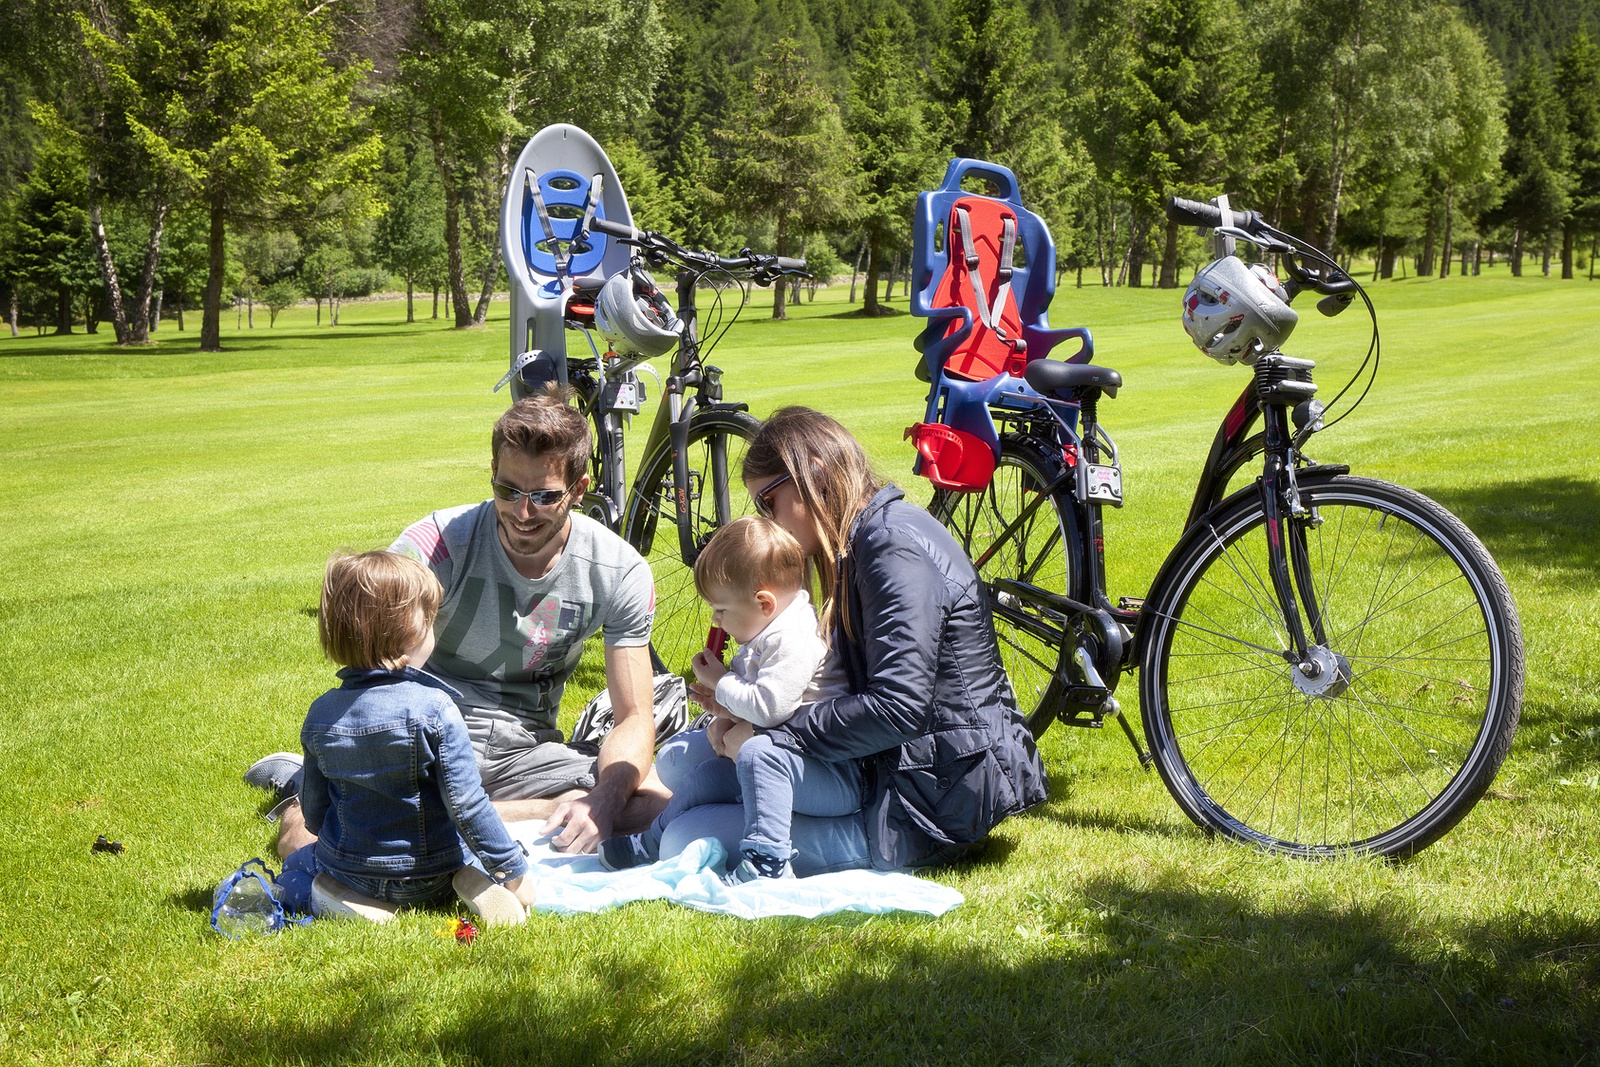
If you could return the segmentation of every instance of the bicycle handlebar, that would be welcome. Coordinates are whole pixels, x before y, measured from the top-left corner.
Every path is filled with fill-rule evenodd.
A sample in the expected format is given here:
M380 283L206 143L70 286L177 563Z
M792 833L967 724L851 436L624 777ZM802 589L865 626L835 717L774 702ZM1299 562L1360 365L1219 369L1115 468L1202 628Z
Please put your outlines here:
M1230 219L1225 222L1220 208L1212 204L1173 197L1167 201L1166 211L1169 218L1181 224L1216 228L1226 225L1251 233L1258 232L1265 223L1258 211L1229 210Z
M804 274L807 262L802 258L756 254L746 247L738 257L726 257L709 252L688 249L662 234L595 217L590 222L591 229L638 246L650 253L694 266L732 271L752 271L760 281L760 275Z

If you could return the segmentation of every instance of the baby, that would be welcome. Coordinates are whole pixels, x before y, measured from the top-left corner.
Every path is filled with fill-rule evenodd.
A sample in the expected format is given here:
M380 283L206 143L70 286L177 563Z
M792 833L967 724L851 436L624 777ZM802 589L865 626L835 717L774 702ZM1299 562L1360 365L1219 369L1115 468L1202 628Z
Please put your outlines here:
M319 636L326 656L340 665L341 685L313 701L303 726L304 776L299 793L307 827L319 839L288 858L284 868L313 870L312 913L387 921L401 905L433 902L457 893L477 916L494 923L522 923L534 894L523 848L513 840L483 790L467 730L448 685L411 665L426 663L435 643L432 628L443 591L427 567L390 551L335 554L326 567L319 616Z
M607 869L618 870L656 861L664 828L684 810L706 804L741 802L746 816L740 856L728 877L729 882L792 876L791 816L796 813L820 816L847 816L860 808L861 774L855 762L827 763L775 744L756 728L778 726L820 695L817 685L827 653L805 585L805 558L799 543L774 521L753 516L738 519L719 531L695 561L696 590L713 609L712 622L739 643L740 649L726 668L709 649L697 653L692 664L697 680L714 694L714 719L701 739L687 739L688 749L706 755L674 787L673 799L647 832L604 840L599 847L599 860Z

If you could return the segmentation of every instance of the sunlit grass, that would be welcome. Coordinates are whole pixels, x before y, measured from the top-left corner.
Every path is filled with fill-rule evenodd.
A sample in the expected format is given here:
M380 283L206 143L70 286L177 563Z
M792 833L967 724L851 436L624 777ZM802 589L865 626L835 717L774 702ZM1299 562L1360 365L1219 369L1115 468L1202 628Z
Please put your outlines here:
M330 684L309 613L328 552L381 545L424 512L485 496L489 426L507 398L489 392L507 362L503 303L484 330L459 332L427 319L406 327L402 302L348 303L338 329L316 328L309 306L240 332L224 321L222 355L198 354L197 315L181 335L166 321L150 349L118 352L107 335L0 339L0 700L9 713L0 760L0 1063L1091 1062L1589 1062L1596 1054L1600 937L1600 667L1600 482L1595 474L1600 294L1591 284L1498 273L1482 278L1376 284L1384 336L1384 370L1361 410L1317 440L1316 457L1422 490L1460 514L1501 562L1522 613L1530 662L1523 725L1494 792L1454 831L1411 863L1295 863L1210 840L1189 824L1116 732L1052 730L1043 743L1052 799L1002 826L980 861L935 875L968 896L948 917L736 922L655 904L487 934L467 949L440 935L444 915L419 912L384 930L324 923L255 944L225 943L204 926L212 887L245 857L269 854L270 832L238 774L258 754L293 746L306 703ZM1101 412L1122 450L1128 504L1107 522L1112 594L1142 594L1176 535L1217 422L1248 376L1200 357L1176 327L1177 293L1069 287L1050 319L1094 328L1100 361L1121 371L1127 386ZM881 470L921 499L902 429L921 418L924 387L911 376L918 319L854 317L836 287L772 323L762 294L711 359L757 416L796 401L835 413L865 442ZM1368 336L1358 308L1331 322L1308 310L1290 350L1317 358L1325 397L1356 369ZM601 678L592 658L568 694L566 722ZM120 857L89 853L101 832L128 846ZM650 418L630 433L634 463Z

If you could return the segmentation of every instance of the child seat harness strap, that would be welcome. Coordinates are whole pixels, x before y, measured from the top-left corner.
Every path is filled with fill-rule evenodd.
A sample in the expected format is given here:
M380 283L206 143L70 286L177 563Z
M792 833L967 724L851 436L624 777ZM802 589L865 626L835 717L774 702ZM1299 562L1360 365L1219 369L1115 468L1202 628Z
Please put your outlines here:
M958 206L955 210L959 220L959 228L968 275L973 290L975 308L983 325L1019 353L1027 346L1024 340L1007 336L1002 321L1002 313L1010 292L1013 269L1012 265L1016 239L1016 220L1008 215L1003 220L1001 253L997 265L997 279L999 283L992 302L987 299L979 272L980 260L973 240L970 216L966 208Z
M578 235L587 233L600 198L603 184L603 176L597 172L592 178L586 199L582 220L572 239L566 241L565 248L555 231L537 181L528 181L532 172L524 179L531 195L538 218L545 235L545 243L555 261L558 275L567 275L572 253L572 247L577 241Z

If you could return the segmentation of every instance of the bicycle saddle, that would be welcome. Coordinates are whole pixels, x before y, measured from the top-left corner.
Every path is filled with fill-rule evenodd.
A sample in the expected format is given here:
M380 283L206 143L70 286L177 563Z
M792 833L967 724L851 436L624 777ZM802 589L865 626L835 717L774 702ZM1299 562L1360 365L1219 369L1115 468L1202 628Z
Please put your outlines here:
M1098 389L1113 398L1122 383L1120 373L1111 368L1090 364L1070 363L1043 359L1030 362L1025 369L1024 376L1027 383L1040 393L1048 395L1083 389Z

